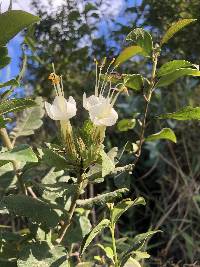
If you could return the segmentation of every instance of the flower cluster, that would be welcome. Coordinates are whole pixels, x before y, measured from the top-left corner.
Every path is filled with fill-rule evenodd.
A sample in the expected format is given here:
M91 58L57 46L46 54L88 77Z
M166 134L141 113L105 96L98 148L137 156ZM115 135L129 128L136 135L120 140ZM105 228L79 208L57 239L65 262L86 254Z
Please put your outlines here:
M100 65L95 59L96 67L96 78L95 91L94 95L87 97L85 93L83 95L83 107L88 111L90 120L96 128L98 132L103 130L105 132L106 127L114 125L117 121L118 117L118 114L114 108L114 105L120 93L125 90L121 83L112 88L112 84L108 74L113 63L114 63L114 58L110 63L104 75L102 72L106 62L106 57ZM56 96L52 104L45 102L45 106L47 114L51 119L60 121L61 129L67 124L69 129L71 127L69 120L76 115L77 110L76 106L76 102L71 95L67 101L64 96L64 92L62 80L62 76L58 76L55 72L54 65L53 67L53 73L49 74L49 79L51 80L55 90ZM103 136L102 133L99 135ZM110 72L112 73L114 69Z

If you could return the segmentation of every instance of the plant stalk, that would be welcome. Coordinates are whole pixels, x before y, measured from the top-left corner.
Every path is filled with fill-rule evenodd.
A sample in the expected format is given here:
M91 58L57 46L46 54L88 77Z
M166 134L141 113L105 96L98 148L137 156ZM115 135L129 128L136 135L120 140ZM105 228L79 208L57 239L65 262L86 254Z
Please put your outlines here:
M116 246L115 235L115 224L111 223L110 229L111 233L112 240L112 244L114 256L114 263L115 267L119 267L117 252Z
M23 180L20 174L19 173L19 167L17 162L16 161L12 161L13 168L18 180L18 183L21 191L26 195L27 195L27 190ZM4 144L8 149L8 150L12 150L14 147L10 139L7 131L6 128L0 128L0 134L2 138L2 140Z
M83 178L83 174L81 174L78 176L77 183L77 189L73 198L69 211L68 218L67 217L66 221L61 228L59 237L58 238L56 241L59 245L61 243L71 223L76 207L77 204L76 203L79 198L80 194L81 194Z
M142 122L141 130L140 135L138 149L136 156L136 158L133 164L133 168L135 168L135 166L139 159L141 155L142 147L144 141L144 137L146 125L147 116L148 114L149 106L154 88L155 82L156 72L158 60L159 53L157 52L156 52L152 54L153 62L151 77L149 89L147 93L147 97L145 94L144 97L145 101L144 116Z

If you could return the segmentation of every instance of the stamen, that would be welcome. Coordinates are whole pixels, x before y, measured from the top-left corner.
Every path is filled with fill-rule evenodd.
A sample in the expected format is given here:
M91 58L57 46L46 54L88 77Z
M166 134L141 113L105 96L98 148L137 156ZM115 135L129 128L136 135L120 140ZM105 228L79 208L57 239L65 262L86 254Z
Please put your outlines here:
M63 82L62 75L60 76L61 88L62 95L64 98L64 88L63 90L64 86L63 88Z
M110 69L110 67L111 67L115 60L115 58L113 58L108 67L105 74L104 80L103 80L100 92L100 93L102 96L104 92L108 82L106 79L106 77Z
M96 72L95 76L96 74L96 78L95 91L95 96L98 96L98 62L95 57L94 61L95 61L96 68Z

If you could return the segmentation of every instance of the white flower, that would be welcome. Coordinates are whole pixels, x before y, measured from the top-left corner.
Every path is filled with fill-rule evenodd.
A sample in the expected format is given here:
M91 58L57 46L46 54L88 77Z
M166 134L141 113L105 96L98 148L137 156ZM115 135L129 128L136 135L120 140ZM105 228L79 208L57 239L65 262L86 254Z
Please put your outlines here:
M67 121L76 115L77 108L76 107L76 103L73 97L71 95L67 101L64 97L64 94L62 82L62 78L58 76L54 73L52 73L51 75L50 73L49 79L51 79L54 86L56 92L56 96L52 104L45 102L45 108L48 115L51 119L56 120L63 121ZM60 83L61 81L61 85Z
M76 107L76 103L73 97L70 96L68 101L62 96L56 96L52 104L45 102L45 105L46 111L48 115L51 119L56 120L65 121L70 119L76 115L76 111L77 111Z
M99 126L111 126L115 124L118 118L118 114L117 113L113 107L116 101L119 94L122 90L117 88L117 86L114 88L111 87L111 83L104 78L103 82L102 83L100 82L102 73L101 75L102 67L104 66L105 62L104 60L104 62L100 67L100 71L98 75L97 70L97 65L98 63L96 61L96 78L95 95L91 95L91 96L87 98L85 92L83 95L83 107L87 110L89 111L89 116L94 125ZM109 82L109 89L106 95L105 97L105 91L108 84ZM112 61L107 70L106 73L105 78L108 73L108 71L111 65L114 61Z

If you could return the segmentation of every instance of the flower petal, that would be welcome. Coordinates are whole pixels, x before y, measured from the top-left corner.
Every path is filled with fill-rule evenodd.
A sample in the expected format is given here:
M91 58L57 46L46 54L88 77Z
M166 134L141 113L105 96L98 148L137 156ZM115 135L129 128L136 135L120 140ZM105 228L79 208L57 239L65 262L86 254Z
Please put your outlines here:
M44 103L46 111L48 115L51 119L55 120L54 114L52 113L51 109L52 105L49 103L45 101L45 103Z
M87 110L88 110L95 105L99 104L100 102L100 101L99 97L95 96L96 95L91 95L91 96L87 98L85 92L83 95L83 107Z

